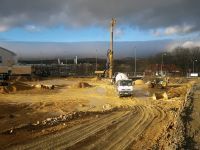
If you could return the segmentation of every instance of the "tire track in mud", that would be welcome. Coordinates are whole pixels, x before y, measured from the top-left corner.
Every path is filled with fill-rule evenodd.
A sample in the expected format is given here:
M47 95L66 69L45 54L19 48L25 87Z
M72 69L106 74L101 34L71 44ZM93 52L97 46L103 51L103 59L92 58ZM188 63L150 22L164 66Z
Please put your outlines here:
M38 149L45 147L45 149L48 149L48 146L51 150L53 148L51 147L56 147L56 145L60 144L62 140L69 140L71 141L71 137L78 135L78 136L78 137L82 137L78 134L82 134L83 137L84 135L83 132L86 132L90 133L91 131L89 130L95 130L95 128L97 128L102 125L106 126L106 123L112 123L112 121L117 120L122 117L128 115L129 111L120 112L122 111L115 113L115 112L104 116L94 121L93 121L83 124L73 127L62 132L56 134L52 134L46 137L42 137L30 143L24 145L14 146L13 149ZM82 132L80 131L84 131ZM66 138L67 135L67 139ZM52 141L54 142L51 142Z
M111 135L107 135L109 136L108 138L104 136L103 137L103 138L107 139L103 141L97 140L99 141L97 145L97 143L93 143L93 147L88 147L85 149L97 149L98 147L102 147L99 149L126 149L127 147L131 147L136 140L142 135L149 126L155 119L157 114L154 117L154 113L156 112L150 112L155 109L155 108L151 110L151 109L148 108L143 106L142 108L140 105L140 112L138 116L132 116L131 120L130 120L122 125L120 127L117 131L116 127L115 130L112 131ZM162 112L162 113L159 113L161 119L164 117L162 110L158 112ZM109 141L106 144L108 145L105 145L105 141ZM103 145L105 146L103 148L101 145Z
M132 148L133 144L137 143L137 140L144 136L145 132L148 128L153 128L153 125L156 124L165 119L166 115L164 111L160 108L155 106L156 107L149 106L139 105L135 106L129 110L112 112L108 114L99 117L99 118L83 124L78 125L60 132L39 138L28 143L23 145L18 145L12 148L17 149L60 149L116 149L121 149Z

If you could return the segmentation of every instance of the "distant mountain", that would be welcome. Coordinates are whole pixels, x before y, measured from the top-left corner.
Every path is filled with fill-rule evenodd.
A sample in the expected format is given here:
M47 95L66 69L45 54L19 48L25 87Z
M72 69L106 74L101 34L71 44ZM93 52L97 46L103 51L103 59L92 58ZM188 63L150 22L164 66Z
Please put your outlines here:
M76 56L83 58L94 57L98 56L98 58L106 58L107 51L109 48L109 42L70 42L62 43L50 42L52 43L44 42L14 42L2 41L1 43L0 41L0 46L1 46L10 50L16 53L19 58L26 59L44 59L61 58L65 59L69 58L73 58ZM163 51L165 51L168 49L166 48L174 42L171 40L160 40L156 41L138 41L118 42L114 42L114 56L115 58L119 58L134 57L134 49L136 49L137 58L138 57L145 57L150 56Z

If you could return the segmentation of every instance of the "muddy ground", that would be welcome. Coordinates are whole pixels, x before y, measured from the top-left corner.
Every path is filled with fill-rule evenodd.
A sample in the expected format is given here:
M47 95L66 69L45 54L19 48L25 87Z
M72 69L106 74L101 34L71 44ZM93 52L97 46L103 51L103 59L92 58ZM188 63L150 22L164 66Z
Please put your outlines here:
M172 80L167 89L149 89L146 84L134 85L134 96L130 97L118 98L115 87L108 81L104 80L81 78L63 78L61 79L51 79L42 81L26 82L24 83L35 88L25 89L21 89L16 85L16 90L9 93L0 94L0 148L5 149L88 149L154 149L162 146L166 146L167 141L161 140L163 135L177 119L179 111L184 102L187 91L192 85L187 81ZM40 85L55 85L55 89L37 88ZM168 97L162 97L163 93L167 93ZM153 95L156 95L157 99L153 98ZM81 85L83 82L88 84Z

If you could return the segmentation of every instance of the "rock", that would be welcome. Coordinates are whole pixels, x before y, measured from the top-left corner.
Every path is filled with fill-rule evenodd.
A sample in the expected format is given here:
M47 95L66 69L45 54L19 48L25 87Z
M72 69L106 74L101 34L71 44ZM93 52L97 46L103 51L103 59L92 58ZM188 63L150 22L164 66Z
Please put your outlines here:
M157 100L156 97L155 92L152 97L153 100Z
M87 105L82 104L79 104L80 107L85 107Z
M37 84L33 87L37 88L41 88L41 84Z
M68 114L68 118L71 119L73 119L73 115L72 114Z
M10 129L9 134L13 134L13 129Z
M45 119L43 122L42 120L42 125L47 125L45 124L47 123Z
M112 105L108 104L104 104L106 105L103 105L103 110L111 110L112 109Z
M40 122L38 120L37 122L32 124L34 126L40 125L39 124Z
M96 115L96 118L99 118L99 115Z
M164 100L168 100L168 96L166 92L163 93L163 98Z
M36 124L39 125L40 123L41 122L37 121Z
M46 121L48 121L48 122L52 120L52 118L47 118Z

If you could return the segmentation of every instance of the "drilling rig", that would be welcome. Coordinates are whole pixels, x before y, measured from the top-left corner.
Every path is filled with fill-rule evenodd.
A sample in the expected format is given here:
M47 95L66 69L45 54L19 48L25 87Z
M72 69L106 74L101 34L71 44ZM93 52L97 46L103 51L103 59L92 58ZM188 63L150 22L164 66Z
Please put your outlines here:
M109 48L107 54L107 58L106 69L103 71L95 71L96 74L100 74L104 76L105 77L109 77L111 80L113 77L113 67L114 69L113 64L113 47L114 31L114 27L116 24L116 19L114 18L112 18L110 25L111 30L110 35L110 50Z

